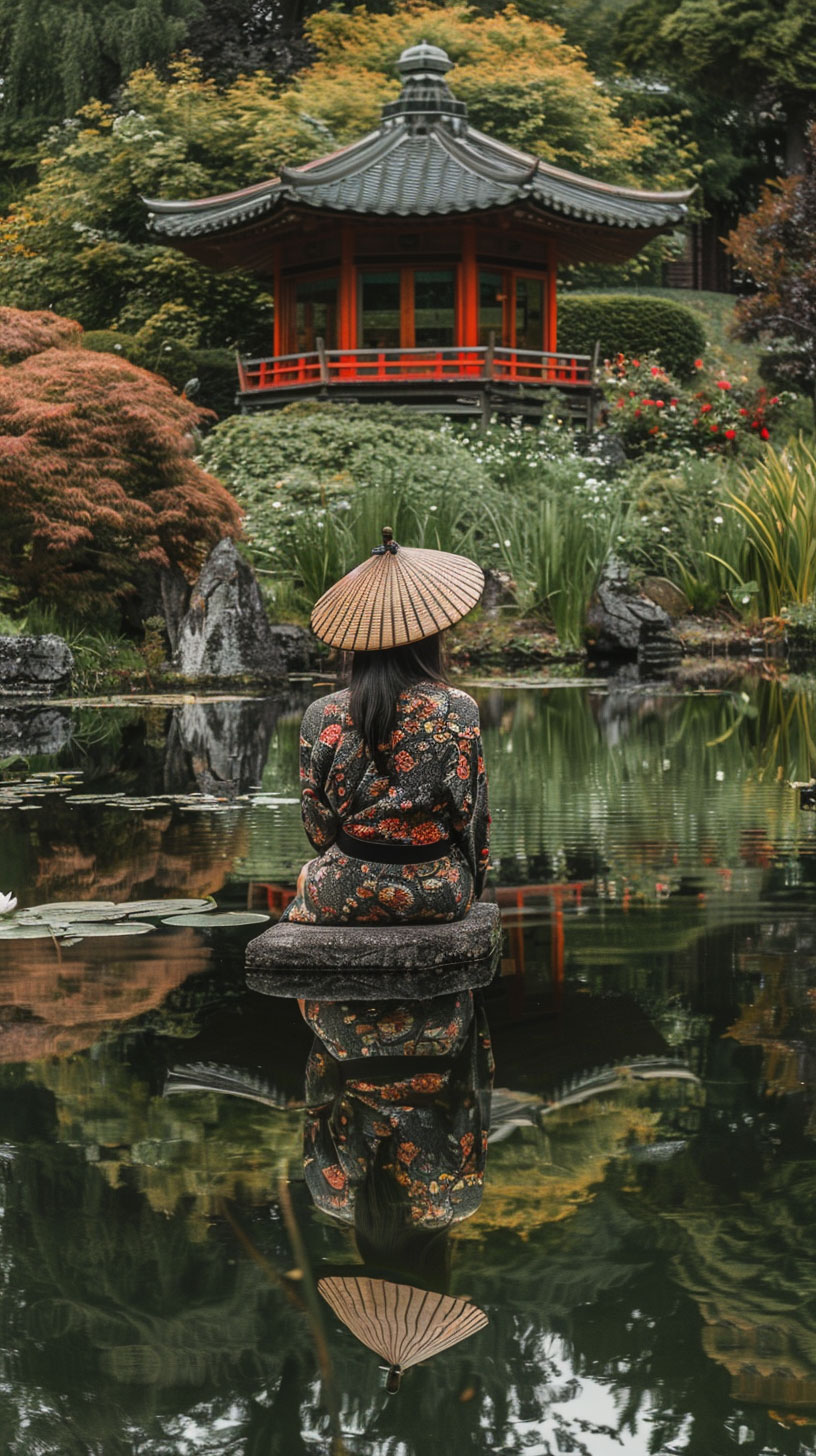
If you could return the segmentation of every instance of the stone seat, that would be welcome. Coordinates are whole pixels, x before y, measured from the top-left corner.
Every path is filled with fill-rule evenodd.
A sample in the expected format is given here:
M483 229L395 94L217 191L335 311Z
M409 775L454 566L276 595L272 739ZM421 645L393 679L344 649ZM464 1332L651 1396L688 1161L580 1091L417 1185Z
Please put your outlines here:
M281 997L396 999L407 997L422 998L490 984L502 949L500 911L495 903L476 903L464 918L455 922L390 926L315 926L286 922L275 924L250 942L246 951L247 985L255 991Z

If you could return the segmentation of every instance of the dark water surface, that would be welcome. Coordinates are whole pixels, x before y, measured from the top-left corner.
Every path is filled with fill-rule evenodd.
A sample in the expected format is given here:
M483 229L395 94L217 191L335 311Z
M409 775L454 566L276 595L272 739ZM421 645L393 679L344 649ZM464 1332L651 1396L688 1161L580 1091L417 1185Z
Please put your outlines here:
M445 1289L487 1313L487 1327L408 1372L396 1397L385 1394L380 1358L355 1339L313 1290L321 1273L354 1272L359 1259L349 1227L315 1208L303 1175L304 1071L314 1039L294 1003L245 990L242 949L255 931L163 926L132 938L0 940L0 1451L9 1456L292 1456L308 1452L443 1456L486 1450L510 1453L749 1453L760 1456L816 1451L816 820L790 785L816 769L816 696L806 687L761 682L713 695L625 689L480 690L494 820L492 884L507 926L502 973L483 997L497 1068L482 1203L449 1230ZM54 712L26 728L42 755L4 766L0 791L0 884L21 902L215 895L222 909L279 909L306 853L297 800L297 728L309 689L280 700ZM476 1117L488 1105L475 1082L439 1115ZM431 1186L436 1157L423 1148L414 1163Z

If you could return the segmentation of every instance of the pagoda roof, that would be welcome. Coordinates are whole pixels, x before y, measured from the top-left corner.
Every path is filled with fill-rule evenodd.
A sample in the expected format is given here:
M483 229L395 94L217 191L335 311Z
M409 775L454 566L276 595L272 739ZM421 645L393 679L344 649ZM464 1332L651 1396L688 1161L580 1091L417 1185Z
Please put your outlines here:
M379 128L348 147L298 168L283 168L278 177L235 192L193 201L146 200L153 231L173 242L228 233L297 205L322 212L400 218L476 213L523 203L535 211L585 224L646 231L650 236L684 221L690 191L661 193L611 185L554 166L485 135L469 125L465 104L454 99L443 77L451 64L445 52L423 43L404 52L397 66L405 81L400 98L384 107Z

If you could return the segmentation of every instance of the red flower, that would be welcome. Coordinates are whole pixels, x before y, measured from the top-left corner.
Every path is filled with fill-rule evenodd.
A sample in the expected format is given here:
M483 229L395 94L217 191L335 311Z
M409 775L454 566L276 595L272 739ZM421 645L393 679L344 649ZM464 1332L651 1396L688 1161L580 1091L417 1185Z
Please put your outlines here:
M633 358L631 361L633 368L640 368L640 360Z
M702 404L701 409L701 413L706 413L711 411L712 407L711 403L707 402Z
M770 432L764 425L760 432L760 438L766 440L770 438Z
M335 723L328 726L320 732L320 741L329 746L335 746L342 735L342 729L340 725Z
M634 418L640 418L641 414L641 410L637 408L634 412Z
M736 431L733 429L727 429L724 433L725 438L730 441L736 439Z
M659 409L664 408L664 402L661 398L655 401L655 406Z
M710 432L718 432L718 424L715 422L710 425Z
M417 765L414 759L406 750L402 750L394 756L394 764L400 773L408 773Z
M740 415L744 417L748 415L748 411L746 408L742 407L739 411Z
M724 380L719 380L715 382L717 387L722 390L730 390L732 386L730 383Z
M661 371L658 366L653 365L650 371L653 377L657 377L657 376L661 375Z
M694 366L697 370L704 368L702 359L696 359L694 362Z

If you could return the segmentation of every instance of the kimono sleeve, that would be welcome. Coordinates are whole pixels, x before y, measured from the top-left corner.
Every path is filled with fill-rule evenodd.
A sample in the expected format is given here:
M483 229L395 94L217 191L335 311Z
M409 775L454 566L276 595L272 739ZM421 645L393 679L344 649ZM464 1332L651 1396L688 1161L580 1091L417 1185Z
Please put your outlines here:
M446 755L445 785L450 807L452 835L454 842L464 855L473 875L476 896L480 895L484 887L488 865L490 821L486 775L477 706L466 694L458 694L451 704L447 724L451 736Z
M326 718L325 700L319 700L307 709L300 728L300 772L302 821L309 841L319 854L335 841L340 822L339 817L329 801L326 789L326 775L333 758L333 744L326 742L327 737L335 741L331 720ZM341 731L338 724L336 738Z

